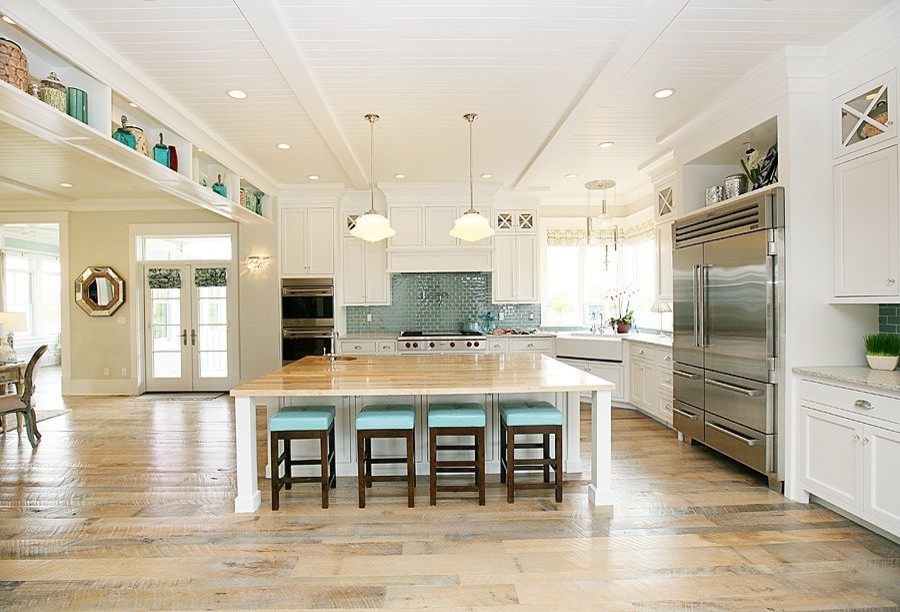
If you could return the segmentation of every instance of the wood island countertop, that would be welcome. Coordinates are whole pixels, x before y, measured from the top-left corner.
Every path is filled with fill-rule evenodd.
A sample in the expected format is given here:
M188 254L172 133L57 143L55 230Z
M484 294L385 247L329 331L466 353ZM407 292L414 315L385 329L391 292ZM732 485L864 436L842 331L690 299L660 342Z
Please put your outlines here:
M408 355L340 356L336 363L319 356L307 357L232 389L230 395L236 397L330 396L393 395L443 395L594 391L612 391L616 387L612 383L540 354L486 354L482 355Z

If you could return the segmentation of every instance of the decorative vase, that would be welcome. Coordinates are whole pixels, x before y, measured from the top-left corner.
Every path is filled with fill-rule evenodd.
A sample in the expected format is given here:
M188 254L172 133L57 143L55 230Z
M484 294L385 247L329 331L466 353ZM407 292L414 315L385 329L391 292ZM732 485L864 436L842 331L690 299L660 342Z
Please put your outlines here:
M707 188L705 192L705 198L706 206L717 204L724 200L724 188L720 185L716 185Z
M632 328L632 324L628 323L615 323L614 326L617 334L628 334Z
M28 68L28 63L26 55L18 44L4 37L0 37L0 80L3 80L20 89L27 92L29 87Z
M77 88L69 87L67 90L67 98L66 111L68 115L86 124L88 123L88 97L86 92Z
M866 356L869 367L874 370L889 371L895 370L900 360L900 357L896 356L885 356L869 355L867 354Z
M265 194L260 191L256 191L252 193L254 201L254 212L259 215L263 215L262 200Z
M176 172L178 171L178 163L177 150L174 145L169 145L169 168Z
M724 197L726 200L736 197L745 193L749 190L749 180L747 176L743 174L734 174L726 177L723 185L724 191Z
M67 88L59 79L55 72L51 72L48 76L40 81L39 99L54 108L64 113L67 113Z
M168 145L164 145L163 135L160 131L159 138L159 143L153 147L152 156L154 160L167 167L170 167L170 154Z
M212 190L222 196L228 198L228 193L226 185L222 181L222 176L220 173L217 177L217 180L211 187Z
M136 149L136 139L133 133L127 128L127 117L123 116L121 118L121 127L119 128L113 133L112 138L121 143L133 149Z
M135 139L135 149L148 157L151 157L151 152L148 140L147 139L142 128L132 125L126 125L127 121L126 117L122 115L122 122L124 129L131 133Z

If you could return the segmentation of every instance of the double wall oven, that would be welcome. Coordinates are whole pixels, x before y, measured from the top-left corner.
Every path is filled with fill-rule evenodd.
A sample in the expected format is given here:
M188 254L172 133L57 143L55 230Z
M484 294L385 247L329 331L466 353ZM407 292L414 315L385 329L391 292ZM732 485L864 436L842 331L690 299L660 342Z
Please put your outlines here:
M783 349L784 245L784 210L783 189L777 188L677 220L674 226L674 427L687 438L698 441L768 476L772 488L780 488L783 481L782 422L782 375L778 366Z
M320 279L283 279L282 284L281 311L282 315L282 361L283 365L310 355L320 355L324 352L333 352L335 339L334 316L334 289L333 280L329 278Z

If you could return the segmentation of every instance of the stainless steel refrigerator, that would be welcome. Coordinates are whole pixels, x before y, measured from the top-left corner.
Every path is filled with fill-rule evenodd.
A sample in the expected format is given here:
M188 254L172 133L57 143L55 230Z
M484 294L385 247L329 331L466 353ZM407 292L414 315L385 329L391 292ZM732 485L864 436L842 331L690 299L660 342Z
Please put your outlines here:
M680 218L674 225L674 399L673 426L688 440L702 443L768 476L772 488L780 488L784 478L780 434L782 427L781 385L783 378L778 361L783 350L784 274L784 195L781 187L742 197L736 201Z

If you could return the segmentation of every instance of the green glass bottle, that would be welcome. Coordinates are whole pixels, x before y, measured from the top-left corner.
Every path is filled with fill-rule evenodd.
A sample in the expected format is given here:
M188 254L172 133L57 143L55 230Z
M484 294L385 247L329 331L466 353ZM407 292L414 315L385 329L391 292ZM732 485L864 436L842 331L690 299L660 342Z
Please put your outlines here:
M159 138L159 143L155 145L152 152L154 160L167 167L170 167L170 151L168 145L165 145L163 139L163 133L160 131Z
M228 197L227 189L226 185L222 183L222 176L223 175L219 174L215 183L211 187L213 191L224 197Z
M126 128L127 124L127 117L123 115L121 118L121 127L116 130L111 137L119 142L133 149L136 149L136 137Z

